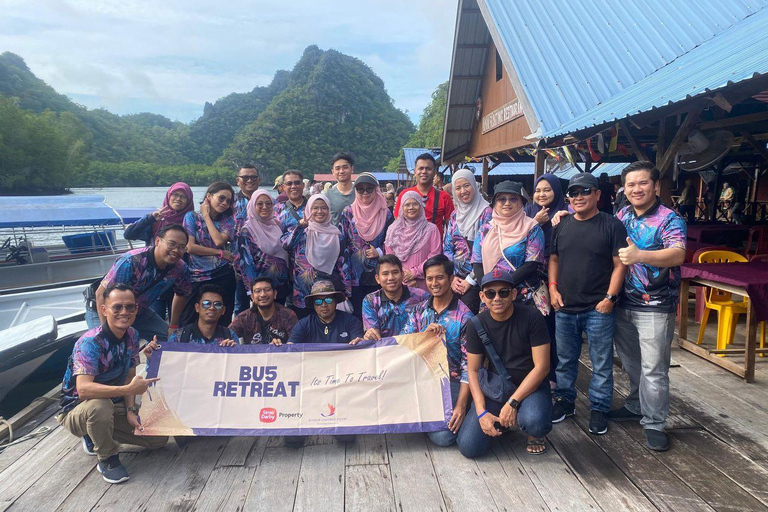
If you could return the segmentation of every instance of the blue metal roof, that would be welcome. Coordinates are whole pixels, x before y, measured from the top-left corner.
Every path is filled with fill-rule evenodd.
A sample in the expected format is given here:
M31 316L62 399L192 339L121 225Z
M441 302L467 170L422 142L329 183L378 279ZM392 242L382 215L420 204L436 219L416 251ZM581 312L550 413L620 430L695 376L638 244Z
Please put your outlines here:
M594 175L599 177L601 174L606 173L609 177L620 176L624 168L630 164L627 163L605 163L590 172ZM581 170L571 165L568 165L558 170L554 171L554 174L559 178L568 180L577 174L581 172Z
M104 197L96 195L67 195L63 196L18 196L0 197L0 228L40 227L45 226L82 226L105 225L119 225L123 222L114 209L104 203Z
M398 179L402 179L402 175L398 175L398 173L392 172L370 172L370 174L374 176L378 181L397 181Z
M413 172L415 168L415 162L417 157L422 154L427 153L432 154L435 159L440 159L440 150L433 150L426 148L403 148L406 167L409 172Z
M532 162L507 162L505 163L500 163L490 170L488 175L491 177L498 176L514 176L533 175L535 170L534 163ZM460 168L464 167L472 169L476 177L477 176L482 176L482 163L469 162L460 164ZM440 170L441 173L445 173L446 167L442 167Z
M531 105L540 136L548 138L619 119L752 77L756 73L768 72L767 0L638 0L606 3L599 0L577 0L557 2L554 9L552 0L479 0L479 5L506 66L512 66L520 83L512 84L526 96Z

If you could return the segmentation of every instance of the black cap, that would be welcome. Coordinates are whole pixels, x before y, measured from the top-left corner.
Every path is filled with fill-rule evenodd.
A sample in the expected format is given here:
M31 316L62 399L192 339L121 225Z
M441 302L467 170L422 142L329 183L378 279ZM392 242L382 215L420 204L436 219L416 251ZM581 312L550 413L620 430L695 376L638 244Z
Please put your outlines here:
M369 184L373 185L377 187L379 186L379 182L372 174L367 172L362 172L364 173L359 174L354 183L355 186L359 184Z
M598 180L595 176L590 173L583 172L576 175L570 180L568 186L568 190L576 186L586 188L592 188L596 189L599 188Z
M518 182L510 181L503 181L495 186L493 194L492 202L495 202L496 195L500 193L510 193L515 194L521 197L523 204L527 204L527 200L523 192L523 184Z
M482 279L481 287L494 282L503 282L508 283L514 285L511 273L497 269L485 274Z

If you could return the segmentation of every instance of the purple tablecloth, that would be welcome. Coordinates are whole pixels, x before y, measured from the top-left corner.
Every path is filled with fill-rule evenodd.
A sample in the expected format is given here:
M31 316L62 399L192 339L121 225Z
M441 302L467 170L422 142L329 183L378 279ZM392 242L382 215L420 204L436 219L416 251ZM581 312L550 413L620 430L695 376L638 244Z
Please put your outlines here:
M751 262L749 263L709 263L685 264L681 266L682 278L701 278L729 285L743 287L747 292L754 307L756 317L758 321L768 321L768 262Z

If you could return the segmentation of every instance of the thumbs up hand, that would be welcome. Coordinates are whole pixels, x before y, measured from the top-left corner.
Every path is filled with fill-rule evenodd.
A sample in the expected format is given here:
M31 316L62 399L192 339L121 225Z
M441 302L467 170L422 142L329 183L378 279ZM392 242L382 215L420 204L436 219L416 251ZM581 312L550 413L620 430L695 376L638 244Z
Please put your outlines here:
M622 263L628 266L640 262L641 256L641 250L633 243L628 236L626 239L628 246L625 248L619 249L618 256Z

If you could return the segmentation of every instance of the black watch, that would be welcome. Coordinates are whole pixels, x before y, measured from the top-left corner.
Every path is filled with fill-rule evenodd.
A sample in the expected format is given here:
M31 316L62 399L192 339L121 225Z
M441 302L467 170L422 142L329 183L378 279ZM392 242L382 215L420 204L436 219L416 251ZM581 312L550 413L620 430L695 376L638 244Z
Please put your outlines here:
M613 295L609 293L607 295L606 293L605 299L607 299L614 304L618 302L619 298L619 296L617 295Z
M512 398L510 398L507 402L513 409L518 410L520 406L520 404L516 399Z

